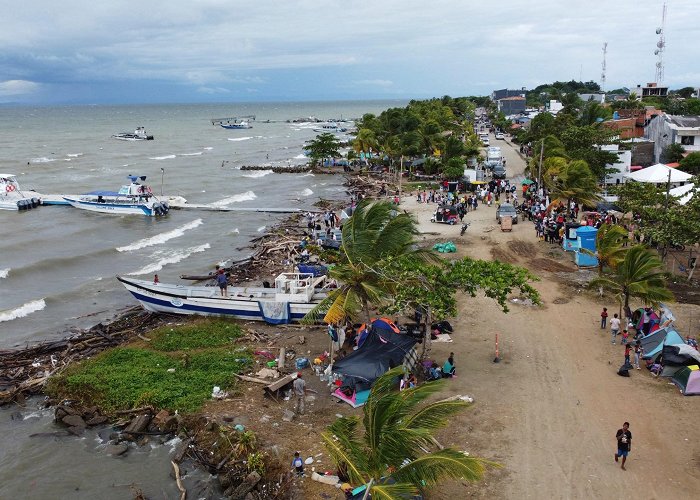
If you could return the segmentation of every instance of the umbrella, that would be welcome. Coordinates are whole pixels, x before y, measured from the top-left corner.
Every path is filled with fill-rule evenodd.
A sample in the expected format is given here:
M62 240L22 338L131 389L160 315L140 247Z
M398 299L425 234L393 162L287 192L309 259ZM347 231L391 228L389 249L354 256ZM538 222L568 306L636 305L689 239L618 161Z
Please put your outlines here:
M535 181L528 179L524 179L521 184L522 185L529 185L534 184Z

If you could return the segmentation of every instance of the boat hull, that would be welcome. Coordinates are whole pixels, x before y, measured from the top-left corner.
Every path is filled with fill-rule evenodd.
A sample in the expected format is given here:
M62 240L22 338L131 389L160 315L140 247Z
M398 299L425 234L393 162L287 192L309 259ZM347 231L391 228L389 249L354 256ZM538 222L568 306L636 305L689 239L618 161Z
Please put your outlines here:
M74 207L84 210L93 212L117 215L138 215L155 216L156 214L153 208L150 204L132 203L110 203L108 202L102 203L95 201L82 200L77 198L63 197L67 202Z
M279 324L299 321L325 297L322 293L313 302L296 302L274 303L274 289L254 288L249 287L243 288L229 287L229 297L221 297L219 287L191 287L147 282L118 276L117 278L125 287L141 304L143 308L151 312L187 315L222 316L245 320L264 321L273 324ZM266 314L268 304L287 309L275 317Z

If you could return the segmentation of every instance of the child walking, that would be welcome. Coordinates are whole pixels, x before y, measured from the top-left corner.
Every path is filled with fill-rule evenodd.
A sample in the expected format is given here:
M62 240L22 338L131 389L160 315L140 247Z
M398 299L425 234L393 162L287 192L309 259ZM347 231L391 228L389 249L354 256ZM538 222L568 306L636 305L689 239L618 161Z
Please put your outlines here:
M634 364L636 369L640 370L640 359L642 355L643 349L641 345L641 341L637 340L634 347L634 357L635 361Z
M601 317L601 329L606 329L607 323L607 319L608 315L607 308L604 307L600 315Z

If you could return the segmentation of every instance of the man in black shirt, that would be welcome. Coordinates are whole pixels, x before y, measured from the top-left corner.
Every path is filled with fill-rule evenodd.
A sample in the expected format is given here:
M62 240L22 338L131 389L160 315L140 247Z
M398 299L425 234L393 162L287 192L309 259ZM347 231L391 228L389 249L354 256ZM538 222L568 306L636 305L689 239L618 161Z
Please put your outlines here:
M622 470L626 470L625 465L626 459L628 454L631 450L631 443L632 435L629 429L629 422L624 422L622 429L619 429L616 434L617 444L618 451L615 455L615 461L618 462L620 456L622 460L621 466Z

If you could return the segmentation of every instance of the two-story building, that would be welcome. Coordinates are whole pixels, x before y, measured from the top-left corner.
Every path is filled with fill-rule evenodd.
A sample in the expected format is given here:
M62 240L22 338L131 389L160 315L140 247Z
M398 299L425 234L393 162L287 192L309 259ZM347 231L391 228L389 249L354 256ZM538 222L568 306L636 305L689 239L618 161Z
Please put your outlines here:
M511 97L525 97L527 91L525 87L521 87L523 88L519 90L504 89L496 90L492 91L491 96L491 100L495 102L501 99Z
M507 116L512 115L516 115L525 112L526 106L526 98L523 96L514 96L498 99L496 102L498 107L498 111L502 113Z
M681 144L687 153L700 151L700 116L696 115L691 116L671 115L665 113L651 119L645 129L645 138L654 142L654 157L656 162L661 162L664 150L671 144Z

